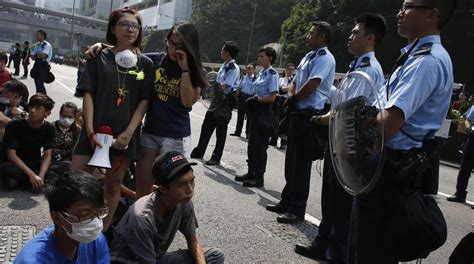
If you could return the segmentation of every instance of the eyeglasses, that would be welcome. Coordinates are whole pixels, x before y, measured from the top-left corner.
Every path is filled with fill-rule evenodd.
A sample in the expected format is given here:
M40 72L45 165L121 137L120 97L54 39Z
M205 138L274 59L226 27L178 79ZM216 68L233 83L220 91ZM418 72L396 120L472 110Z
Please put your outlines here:
M184 50L185 48L183 43L176 43L171 40L172 39L167 39L166 38L165 43L168 47L173 48L177 50Z
M406 10L411 9L433 9L433 7L420 5L416 5L404 4L399 10L399 12L400 14L405 13Z
M92 222L96 217L99 219L104 219L109 213L109 208L106 206L100 208L97 212L87 216L83 217L76 216L65 212L59 212L65 217L69 219L67 220L73 223L81 223L86 224Z
M117 23L117 26L125 30L131 29L132 31L137 32L140 30L141 26L140 24L126 21L121 21Z

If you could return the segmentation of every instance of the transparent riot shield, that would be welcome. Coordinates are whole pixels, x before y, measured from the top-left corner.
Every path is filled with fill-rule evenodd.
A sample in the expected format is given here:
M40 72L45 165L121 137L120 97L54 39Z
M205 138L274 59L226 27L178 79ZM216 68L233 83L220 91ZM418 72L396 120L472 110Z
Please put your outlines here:
M355 71L347 74L338 87L332 91L330 96L331 102L331 110L329 126L329 142L332 162L335 170L336 175L340 183L347 192L354 196L361 193L369 192L376 183L381 173L384 160L384 132L383 124L377 124L377 115L382 115L383 104L383 96L380 92L380 87L376 87L372 79L364 72Z

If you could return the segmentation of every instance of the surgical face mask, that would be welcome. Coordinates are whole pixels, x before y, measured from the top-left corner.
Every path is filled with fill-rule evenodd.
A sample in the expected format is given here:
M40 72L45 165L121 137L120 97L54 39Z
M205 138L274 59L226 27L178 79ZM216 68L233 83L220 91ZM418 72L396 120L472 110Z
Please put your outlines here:
M60 125L64 127L68 127L72 125L75 120L72 118L60 117L59 122Z
M3 105L10 104L10 99L6 97L2 96L0 98L0 104L5 104Z
M94 219L87 223L72 223L68 222L71 226L72 230L71 234L63 227L69 237L74 240L81 243L89 243L96 240L100 235L103 228L103 220L98 218L99 217L94 217Z
M130 50L127 49L116 53L115 58L116 63L120 66L124 68L129 68L134 67L137 63L137 59L138 61L137 55Z

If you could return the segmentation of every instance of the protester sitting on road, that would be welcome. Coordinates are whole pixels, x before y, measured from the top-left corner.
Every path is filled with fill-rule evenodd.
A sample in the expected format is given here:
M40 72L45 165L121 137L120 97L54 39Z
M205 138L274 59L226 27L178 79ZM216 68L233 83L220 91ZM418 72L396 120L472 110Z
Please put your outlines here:
M11 73L9 71L6 66L8 59L7 54L4 52L0 52L0 90L1 90L6 82L12 79Z
M44 184L44 179L50 165L55 132L54 125L44 120L49 116L54 105L54 101L46 95L42 94L36 94L31 97L27 106L28 110L28 119L14 120L9 123L6 128L3 143L3 147L6 149L8 161L0 166L0 174L4 181L6 189L12 189L22 186L31 188L36 191L40 191ZM40 154L43 149L43 155Z
M3 140L6 125L12 120L18 120L26 118L26 112L24 112L24 102L23 97L26 101L28 97L28 90L25 84L15 79L13 79L5 83L3 90L0 93L0 144Z
M111 245L111 263L135 262L142 263L224 263L224 255L219 249L211 248L204 251L198 241L196 233L197 222L193 206L192 200L195 183L195 177L192 166L197 164L188 162L184 155L178 152L167 152L158 157L152 169L153 176L158 187L157 191L141 198L131 206L118 225L115 230L114 239ZM169 253L167 251L178 230L187 238L188 249Z
M104 125L110 126L115 140L110 151L110 160L113 168L104 177L104 191L106 203L110 210L109 216L104 219L104 227L106 231L111 223L120 198L120 188L124 175L132 161L137 160L141 122L147 110L154 80L153 63L150 59L140 53L141 41L143 36L141 16L133 9L124 8L113 11L110 15L106 40L116 47L103 49L100 54L88 62L77 88L84 92L83 106L85 120L73 155L71 169L85 171L90 173L94 168L87 166L97 146L102 147L95 133Z
M75 120L76 115L78 110L77 105L72 102L66 102L61 106L59 116L60 114L60 119L54 122L55 131L54 146L52 154L53 154L53 162L68 161L72 161L72 152L79 136L80 128L76 125Z
M105 238L101 233L103 225L102 220L108 213L108 208L104 206L102 186L97 179L88 173L82 172L65 171L59 174L48 173L45 184L44 193L49 205L50 215L54 224L49 226L27 243L19 253L14 262L15 264L58 263L95 264L110 264L108 247Z

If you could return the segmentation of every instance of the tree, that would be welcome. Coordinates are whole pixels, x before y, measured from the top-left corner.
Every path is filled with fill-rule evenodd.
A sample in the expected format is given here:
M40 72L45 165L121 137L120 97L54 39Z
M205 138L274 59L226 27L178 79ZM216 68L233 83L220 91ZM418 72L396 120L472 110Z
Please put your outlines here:
M284 21L281 31L281 42L284 42L283 50L286 55L284 59L287 62L298 63L308 50L305 45L307 33L312 21L323 20L329 22L332 26L332 39L329 48L335 57L336 61L336 72L346 72L348 65L353 58L347 51L346 45L350 32L354 25L354 21L357 16L370 12L378 12L385 16L389 26L389 30L382 45L377 48L377 53L384 55L378 57L383 67L386 72L390 70L399 53L399 49L403 44L403 40L396 35L396 24L395 15L400 5L400 1L390 0L381 1L379 0L361 0L357 1L341 0L305 0L294 6L289 17Z
M291 8L298 0L275 0L271 1L261 0L250 1L224 0L195 0L192 21L198 30L200 39L203 60L210 62L220 62L219 52L223 44L227 40L233 40L237 42L240 48L240 51L237 62L241 63L245 63L249 41L253 11L254 11L253 4L257 4L253 35L250 48L249 61L255 61L258 47L274 42L278 42L280 35L280 28L283 21L290 14Z
M165 42L166 37L169 31L170 30L161 30L157 31L154 31L149 34L143 39L142 44L143 48L143 52L151 52L162 51L164 50Z

